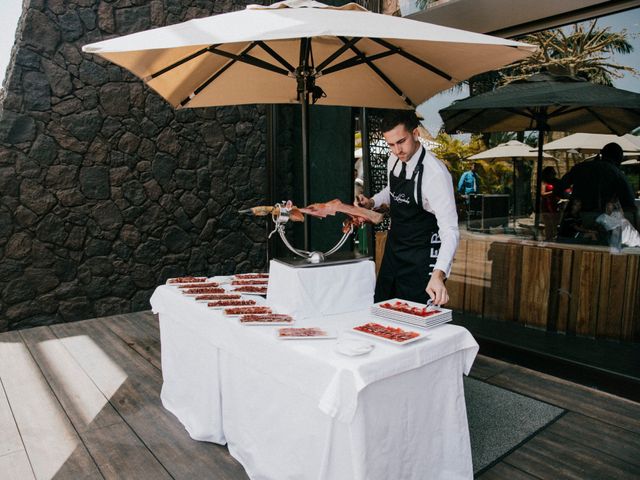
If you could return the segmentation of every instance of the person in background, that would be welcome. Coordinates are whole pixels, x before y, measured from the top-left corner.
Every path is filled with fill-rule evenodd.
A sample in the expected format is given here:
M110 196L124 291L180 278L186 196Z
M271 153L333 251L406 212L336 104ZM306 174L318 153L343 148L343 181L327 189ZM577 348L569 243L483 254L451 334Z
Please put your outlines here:
M596 159L580 163L576 165L558 181L555 188L557 193L571 187L572 191L570 200L580 199L581 209L581 220L583 227L591 231L601 230L601 226L596 222L596 218L606 211L607 205L615 199L620 205L626 217L633 227L637 225L637 212L632 188L622 171L618 168L623 158L622 148L616 143L612 142L604 146Z
M376 302L393 298L399 298L426 304L430 298L436 305L445 304L450 299L444 282L449 274L459 239L458 220L451 175L444 164L424 148L419 140L418 119L414 111L405 110L387 111L382 122L382 132L391 152L387 162L388 186L371 198L360 195L356 201L357 206L372 209L387 203L390 207L391 226L388 235L383 258L376 284L375 297Z
M544 226L544 236L546 241L550 241L554 240L557 234L557 227L559 220L559 213L558 204L560 198L555 188L558 181L555 168L552 166L547 166L542 170L541 179L541 215Z
M478 167L478 163L472 163L469 170L465 171L461 176L458 183L458 192L462 195L476 195L479 191L479 178L477 173Z

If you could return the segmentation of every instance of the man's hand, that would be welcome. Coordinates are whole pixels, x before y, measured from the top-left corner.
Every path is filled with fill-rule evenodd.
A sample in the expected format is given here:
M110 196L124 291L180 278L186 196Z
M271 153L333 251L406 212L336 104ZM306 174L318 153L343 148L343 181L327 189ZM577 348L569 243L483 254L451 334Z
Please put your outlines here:
M368 198L362 194L359 194L354 202L355 207L356 206L361 207L369 209L373 209L374 205L374 200L370 198Z
M443 271L435 269L432 274L430 279L425 289L427 294L428 294L435 305L442 305L446 304L449 300L448 292L445 286L444 281L446 277Z

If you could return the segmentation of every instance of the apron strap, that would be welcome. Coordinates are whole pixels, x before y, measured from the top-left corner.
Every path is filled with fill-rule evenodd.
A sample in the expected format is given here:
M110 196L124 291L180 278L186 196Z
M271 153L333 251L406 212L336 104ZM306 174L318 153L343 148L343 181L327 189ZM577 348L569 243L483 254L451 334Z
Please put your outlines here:
M423 161L425 156L426 150L422 145L422 151L417 164L414 170L412 177L412 181L414 181L417 175L417 197L416 201L421 210L423 208L422 195L422 182L424 166Z
M397 159L393 166L391 170L391 175L395 176L394 173L396 167L399 161L399 158L397 158Z

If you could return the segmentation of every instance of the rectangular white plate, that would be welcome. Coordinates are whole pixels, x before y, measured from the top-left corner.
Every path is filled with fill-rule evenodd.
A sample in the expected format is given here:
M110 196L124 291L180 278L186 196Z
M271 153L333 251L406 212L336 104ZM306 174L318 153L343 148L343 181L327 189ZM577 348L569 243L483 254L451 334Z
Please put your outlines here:
M321 336L293 336L283 337L279 336L279 332L277 329L275 333L277 339L284 340L315 340L334 339L338 337L335 331L330 329L326 329L321 327L297 327L300 328L320 328L325 331L327 335Z
M349 332L365 336L370 339L379 340L388 343L399 346L403 346L420 340L428 337L428 333L419 332L415 330L411 330L400 327L397 327L409 332L414 332L419 334L418 336L408 340L401 342L396 341L385 338L380 336L365 332L353 329L349 330Z
M241 322L239 318L238 321L240 325L251 326L285 326L294 325L295 323L295 319L290 322L283 321L275 322Z

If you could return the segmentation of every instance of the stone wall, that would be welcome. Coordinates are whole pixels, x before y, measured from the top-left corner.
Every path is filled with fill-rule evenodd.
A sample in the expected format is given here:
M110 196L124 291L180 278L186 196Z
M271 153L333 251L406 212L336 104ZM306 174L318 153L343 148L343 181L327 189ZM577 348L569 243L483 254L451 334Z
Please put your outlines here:
M83 45L112 37L244 7L244 1L166 0L74 0L31 0L25 4L4 86L5 97L0 106L0 331L147 309L153 288L170 276L185 274L224 274L265 268L265 235L263 223L234 215L239 208L266 201L265 140L265 108L253 106L174 111L167 103L122 69L80 50Z

